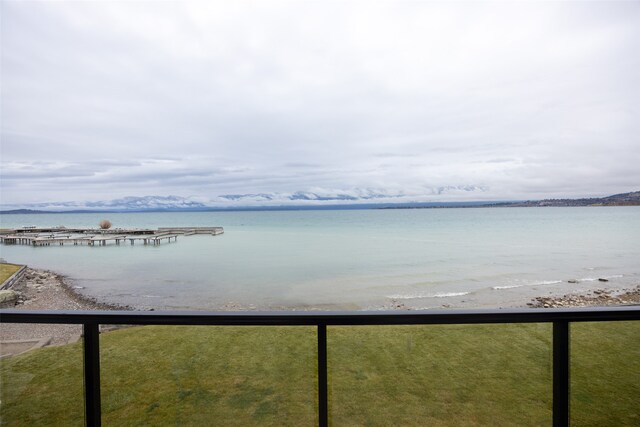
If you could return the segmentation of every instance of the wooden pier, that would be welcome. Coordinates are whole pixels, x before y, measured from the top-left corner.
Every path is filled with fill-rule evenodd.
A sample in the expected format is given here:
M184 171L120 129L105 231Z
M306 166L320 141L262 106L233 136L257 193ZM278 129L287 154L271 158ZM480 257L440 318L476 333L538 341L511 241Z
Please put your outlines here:
M158 228L158 232L168 232L172 233L188 235L197 234L206 234L217 235L225 233L223 227L162 227Z
M7 244L15 244L36 246L69 245L105 246L109 243L120 245L129 241L131 245L140 242L145 245L160 245L163 241L170 242L177 242L178 236L187 236L197 234L208 234L216 236L224 233L224 229L220 227L164 227L157 230L145 229L118 229L108 230L75 228L69 229L63 227L49 228L25 227L21 229L6 230L0 234L0 243Z

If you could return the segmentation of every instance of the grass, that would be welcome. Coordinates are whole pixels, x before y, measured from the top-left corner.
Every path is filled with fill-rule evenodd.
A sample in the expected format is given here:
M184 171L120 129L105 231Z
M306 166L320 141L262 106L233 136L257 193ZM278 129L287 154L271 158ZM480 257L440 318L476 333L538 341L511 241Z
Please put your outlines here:
M0 284L4 283L4 282L22 267L22 265L18 265L5 263L0 263Z
M551 327L547 324L328 327L330 417L333 426L384 426L388 425L545 426L551 424ZM228 426L267 425L311 426L317 424L316 345L314 327L213 327L150 326L125 329L101 335L102 412L104 425L223 425ZM640 322L572 324L572 426L640 426ZM81 425L83 421L82 380L82 349L80 344L46 348L0 361L1 425Z

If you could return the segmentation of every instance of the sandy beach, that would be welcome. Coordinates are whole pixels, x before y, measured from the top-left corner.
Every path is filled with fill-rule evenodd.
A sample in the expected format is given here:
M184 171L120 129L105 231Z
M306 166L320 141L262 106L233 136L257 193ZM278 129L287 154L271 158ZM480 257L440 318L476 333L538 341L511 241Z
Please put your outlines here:
M24 277L13 285L11 289L17 292L19 296L12 308L28 310L134 310L132 307L109 304L93 300L85 297L76 292L65 277L50 271L27 268ZM522 307L543 308L590 306L627 305L633 305L640 304L640 284L634 288L630 288L615 292L604 287L585 294L567 294L562 296L548 297L538 297L528 302L523 303ZM8 343L27 340L40 341L40 345L58 345L74 342L80 338L82 331L80 325L4 324L0 322L0 340L5 348L3 355L7 353ZM384 309L399 310L409 310L403 304L392 304ZM227 310L245 310L250 308L230 305Z

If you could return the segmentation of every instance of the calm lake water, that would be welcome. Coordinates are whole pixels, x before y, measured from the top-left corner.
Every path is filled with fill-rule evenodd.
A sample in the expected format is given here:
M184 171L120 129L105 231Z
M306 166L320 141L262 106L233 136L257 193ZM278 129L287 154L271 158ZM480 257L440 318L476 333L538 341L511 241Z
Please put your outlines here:
M214 237L207 235L180 237L178 241L157 246L132 245L35 247L14 245L1 245L1 256L8 261L52 270L68 276L80 292L100 300L145 308L192 309L247 308L270 309L382 309L400 305L416 308L522 306L535 296L585 291L601 287L620 289L640 284L640 207L600 207L596 208L498 208L320 211L78 214L1 215L0 227L46 226L95 227L104 217L112 221L114 227L223 226L226 234ZM608 278L608 283L599 282L597 278ZM578 284L568 284L567 280L579 280Z

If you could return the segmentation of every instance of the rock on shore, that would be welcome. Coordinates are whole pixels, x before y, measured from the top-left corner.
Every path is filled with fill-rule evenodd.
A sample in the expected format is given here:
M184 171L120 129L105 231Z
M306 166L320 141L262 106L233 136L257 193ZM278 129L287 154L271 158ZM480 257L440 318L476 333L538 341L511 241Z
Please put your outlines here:
M46 270L34 269L27 267L24 276L9 289L17 295L14 306L5 308L53 310L110 310L116 309L125 310L130 308L102 303L90 298L78 294L62 275Z
M635 305L640 304L640 285L630 289L625 289L620 293L616 293L612 290L602 289L595 290L590 292L585 295L573 294L567 294L560 297L537 297L526 305L532 308L548 308L571 307L599 306L618 305Z
M82 296L75 292L62 276L50 271L27 268L23 277L10 287L13 297L5 303L2 308L9 308L33 310L109 310L117 309L124 310L130 308L101 303ZM63 344L77 340L82 332L82 327L78 325L34 324L12 324L0 323L0 342L5 343L4 347L8 347L7 343L13 343L18 341L46 339L50 345ZM6 354L3 348L2 355Z

